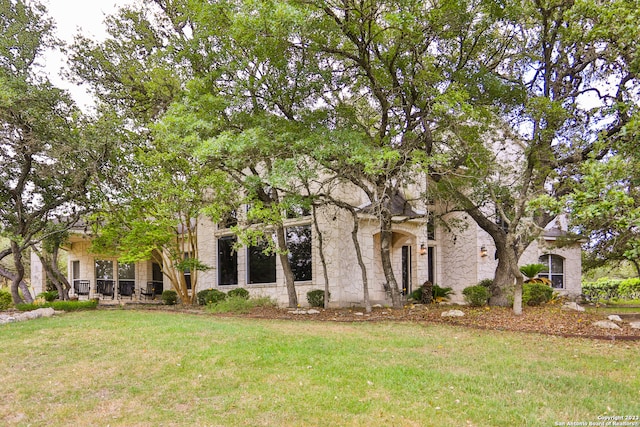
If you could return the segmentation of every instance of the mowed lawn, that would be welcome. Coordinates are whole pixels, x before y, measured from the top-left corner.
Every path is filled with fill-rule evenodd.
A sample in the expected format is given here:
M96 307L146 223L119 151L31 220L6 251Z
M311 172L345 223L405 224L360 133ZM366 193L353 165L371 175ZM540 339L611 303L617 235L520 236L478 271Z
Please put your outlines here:
M597 422L604 416L640 416L640 344L629 342L609 342L408 323L346 323L242 319L149 311L103 310L69 314L0 326L0 426L459 426L552 426L572 422Z

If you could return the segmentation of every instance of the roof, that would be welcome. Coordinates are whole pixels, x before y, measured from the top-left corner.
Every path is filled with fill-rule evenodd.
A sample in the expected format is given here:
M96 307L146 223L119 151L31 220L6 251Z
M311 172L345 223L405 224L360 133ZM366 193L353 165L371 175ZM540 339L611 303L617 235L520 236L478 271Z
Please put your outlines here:
M390 200L390 209L393 216L400 216L410 218L419 218L424 217L424 215L416 212L410 204L404 197L400 192L395 192L392 196ZM361 208L361 212L369 214L375 214L375 205L369 204Z

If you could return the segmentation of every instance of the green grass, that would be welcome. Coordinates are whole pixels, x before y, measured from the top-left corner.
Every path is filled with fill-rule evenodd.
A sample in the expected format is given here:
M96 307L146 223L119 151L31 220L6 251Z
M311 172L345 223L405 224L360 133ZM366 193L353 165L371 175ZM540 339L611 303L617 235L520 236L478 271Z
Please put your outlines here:
M552 426L555 422L597 421L599 415L640 415L640 343L605 342L405 323L347 323L255 320L148 311L102 310L76 313L0 326L0 425L17 426L366 426Z

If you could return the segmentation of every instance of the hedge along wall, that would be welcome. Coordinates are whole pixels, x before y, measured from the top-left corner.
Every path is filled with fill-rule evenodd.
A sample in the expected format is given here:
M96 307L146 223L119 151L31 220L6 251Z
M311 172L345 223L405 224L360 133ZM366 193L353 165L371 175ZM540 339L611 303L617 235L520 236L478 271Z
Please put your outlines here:
M640 299L640 278L631 278L622 280L618 279L612 279L605 277L593 282L586 282L582 284L582 291L586 299L593 302L615 299L622 299L631 300Z

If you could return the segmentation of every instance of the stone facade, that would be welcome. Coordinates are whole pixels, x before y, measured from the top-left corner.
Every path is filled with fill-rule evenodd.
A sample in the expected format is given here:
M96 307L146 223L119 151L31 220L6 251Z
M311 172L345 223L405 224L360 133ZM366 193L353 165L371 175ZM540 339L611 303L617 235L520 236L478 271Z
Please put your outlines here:
M425 218L409 219L394 226L392 260L395 277L399 285L409 293L428 280L440 286L453 288L454 292L451 299L455 302L462 302L462 291L465 287L477 284L480 280L493 277L497 263L492 239L472 221L463 214L457 218L468 225L452 232L436 226L434 233L429 233ZM351 234L353 226L351 215L346 211L330 206L318 210L318 223L322 232L332 306L361 306L363 302L363 287L361 270L358 264ZM287 292L280 262L276 256L276 279L274 283L251 284L248 278L248 257L246 247L237 251L237 285L219 285L218 251L219 238L230 235L229 229L221 229L204 217L198 219L198 243L200 260L212 269L198 273L198 290L216 288L225 291L238 287L247 288L252 296L269 296L285 306L288 302ZM380 245L378 221L363 213L359 218L359 240L368 277L368 287L371 303L390 304L390 298L385 289L385 281L380 259ZM554 248L553 241L542 239L529 247L521 259L520 265L537 262L541 255L552 254L561 256L564 262L564 289L558 289L562 294L580 294L581 265L579 244L569 248ZM68 248L70 280L90 280L92 298L96 294L96 260L112 261L117 276L117 259L90 253L90 242L87 236L75 233ZM315 289L324 289L325 280L319 252L318 241L311 216L289 220L288 226L310 226L312 231L311 260L311 280L296 283L299 304L306 305L306 292ZM135 264L136 292L153 278L152 261L142 261ZM163 289L170 289L170 284L165 277ZM38 275L37 267L32 274Z

